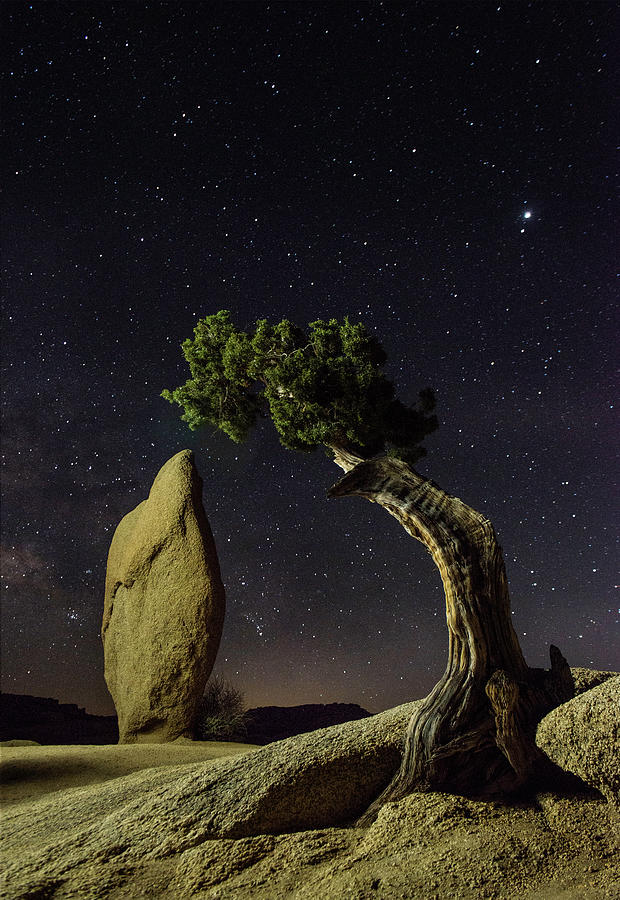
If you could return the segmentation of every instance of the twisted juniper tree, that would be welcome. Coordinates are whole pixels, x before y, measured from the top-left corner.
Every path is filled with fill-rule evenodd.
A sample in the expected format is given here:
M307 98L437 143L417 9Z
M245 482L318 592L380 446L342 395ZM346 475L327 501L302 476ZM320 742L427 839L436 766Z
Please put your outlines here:
M401 768L372 809L417 789L440 789L479 794L511 791L528 781L542 761L534 741L535 725L546 712L573 694L570 670L557 648L551 647L551 671L528 669L511 621L508 590L502 552L489 520L412 469L424 453L422 440L437 427L432 391L422 391L416 406L403 405L382 369L387 358L380 344L361 324L333 320L312 322L305 331L285 319L274 326L262 319L249 331L237 329L226 310L198 321L193 337L181 345L192 375L185 384L161 395L184 408L182 417L192 430L209 424L222 430L235 441L244 441L260 416L270 416L285 448L309 452L323 445L346 475L328 490L328 497L361 496L384 507L413 537L424 544L437 565L444 585L449 643L447 667L441 679L409 722Z

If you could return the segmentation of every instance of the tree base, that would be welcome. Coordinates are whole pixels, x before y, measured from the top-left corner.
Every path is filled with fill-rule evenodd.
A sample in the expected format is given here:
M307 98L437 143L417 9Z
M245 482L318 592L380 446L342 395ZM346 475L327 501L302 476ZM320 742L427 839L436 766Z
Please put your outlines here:
M400 769L391 783L358 821L359 826L369 826L385 803L398 801L414 791L442 791L477 798L498 799L524 790L553 775L554 767L535 743L536 728L540 720L554 708L574 697L574 685L568 664L558 649L551 645L551 670L528 669L527 678L518 682L503 670L496 670L484 687L486 712L476 721L455 723L452 739L440 744L428 740L428 735L435 733L433 722L445 722L444 710L450 708L456 685L442 679L410 721L407 730L406 745Z

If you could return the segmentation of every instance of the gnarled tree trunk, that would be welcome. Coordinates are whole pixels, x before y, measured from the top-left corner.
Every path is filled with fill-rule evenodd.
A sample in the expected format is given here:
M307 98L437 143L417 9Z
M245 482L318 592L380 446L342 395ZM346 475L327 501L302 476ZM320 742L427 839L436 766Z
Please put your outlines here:
M405 749L400 771L366 816L371 817L383 803L403 797L413 790L443 789L466 794L491 795L513 790L527 781L542 758L534 742L535 724L551 709L573 696L574 688L568 665L556 648L551 648L552 671L528 669L512 625L507 582L501 548L489 520L398 460L389 457L363 460L341 449L332 447L335 461L347 474L327 492L330 497L359 495L381 505L402 524L407 532L426 546L439 570L444 587L449 638L448 661L444 674L408 725Z

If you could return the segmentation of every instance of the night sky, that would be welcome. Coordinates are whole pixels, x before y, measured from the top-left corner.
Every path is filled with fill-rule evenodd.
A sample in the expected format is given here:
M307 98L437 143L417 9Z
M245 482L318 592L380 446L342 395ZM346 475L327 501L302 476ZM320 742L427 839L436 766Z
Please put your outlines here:
M426 694L445 668L447 640L442 586L431 559L383 509L358 498L327 501L325 491L342 473L325 454L300 455L282 448L267 420L244 446L210 430L191 433L159 392L188 378L180 347L200 317L227 308L241 327L261 317L307 322L347 314L381 338L402 400L414 401L420 388L435 387L440 425L417 469L491 518L504 549L516 629L529 665L548 666L549 643L557 643L571 665L620 670L620 616L616 567L614 358L617 339L614 230L617 214L612 148L618 112L613 107L615 3L502 2L487 3L3 2L4 230L2 564L2 690L57 698L108 715L114 708L105 685L100 635L106 556L117 523L144 498L164 461L187 446L195 455L227 592L227 617L215 671L244 691L248 705L355 702L374 712Z

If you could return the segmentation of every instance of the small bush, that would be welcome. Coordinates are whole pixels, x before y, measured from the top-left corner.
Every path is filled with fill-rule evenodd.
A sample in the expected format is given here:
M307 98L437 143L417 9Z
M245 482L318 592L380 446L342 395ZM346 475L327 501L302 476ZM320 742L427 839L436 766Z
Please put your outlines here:
M197 740L216 741L232 741L242 739L246 736L246 713L245 700L243 694L224 679L217 676L209 681L198 708L195 731Z

